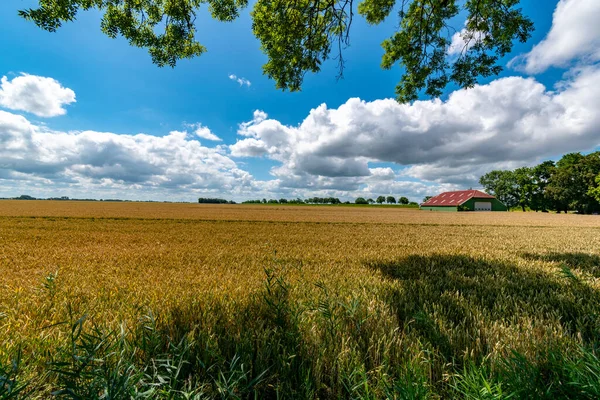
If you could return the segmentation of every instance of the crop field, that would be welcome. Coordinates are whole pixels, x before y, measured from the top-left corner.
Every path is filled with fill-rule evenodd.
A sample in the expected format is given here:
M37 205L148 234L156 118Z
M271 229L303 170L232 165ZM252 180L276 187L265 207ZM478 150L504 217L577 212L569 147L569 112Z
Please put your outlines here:
M244 399L407 399L600 398L600 217L541 213L439 213L392 207L294 206L25 201L0 201L0 399L20 398L115 399L207 399L211 398Z

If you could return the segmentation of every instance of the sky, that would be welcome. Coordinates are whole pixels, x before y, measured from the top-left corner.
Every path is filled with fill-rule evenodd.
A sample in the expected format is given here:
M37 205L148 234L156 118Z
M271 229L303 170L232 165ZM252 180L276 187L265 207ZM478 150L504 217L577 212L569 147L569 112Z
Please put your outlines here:
M511 53L502 59L503 72L467 90L449 86L440 100L423 97L409 105L394 101L394 89L402 74L401 68L381 69L382 41L393 34L398 21L394 13L379 26L369 26L360 16L354 19L343 78L339 80L336 60L327 61L319 74L307 74L301 92L285 92L275 89L275 83L261 73L266 59L251 31L250 6L232 24L213 21L203 9L197 21L197 38L208 51L195 59L180 61L175 68L160 68L153 64L146 50L132 47L122 38L110 39L101 32L99 11L80 12L75 22L65 24L55 33L46 32L17 16L17 10L36 6L35 0L4 0L0 22L0 198L27 194L35 197L114 198L137 200L195 201L199 197L218 197L233 200L333 196L346 200L383 195L405 196L416 202L445 190L477 188L479 176L491 170L533 165L569 152L591 152L600 146L600 0L522 0L523 12L533 20L536 29L528 43L516 43Z

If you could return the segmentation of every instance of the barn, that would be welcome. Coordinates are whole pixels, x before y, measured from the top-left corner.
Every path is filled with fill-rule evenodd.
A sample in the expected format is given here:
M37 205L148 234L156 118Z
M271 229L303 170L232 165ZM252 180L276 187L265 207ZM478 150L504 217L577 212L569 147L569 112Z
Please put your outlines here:
M478 190L466 190L462 191L445 192L433 197L420 205L421 210L438 211L448 211L452 212L465 210L466 211L507 211L507 207L493 196Z

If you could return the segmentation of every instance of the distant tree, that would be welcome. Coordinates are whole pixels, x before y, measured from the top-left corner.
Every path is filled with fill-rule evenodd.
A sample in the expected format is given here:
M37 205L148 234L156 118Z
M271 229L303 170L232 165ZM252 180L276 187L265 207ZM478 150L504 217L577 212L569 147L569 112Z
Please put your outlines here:
M414 206L418 206L418 203L413 201L414 202L410 202L409 205Z
M585 156L581 170L585 184L587 185L587 190L583 198L584 202L584 212L589 213L595 213L600 212L600 201L590 193L597 187L598 183L597 179L600 174L600 150Z
M513 171L514 189L514 196L518 204L525 213L527 207L532 207L534 197L536 190L536 186L533 168L526 167L522 167Z
M288 202L288 200L284 198L283 198L279 200L279 203L282 204L287 204Z
M36 200L36 198L32 196L28 195L19 195L21 196L14 198L17 200Z
M274 199L269 199L268 202L268 204L277 204L279 203L278 200Z
M536 211L540 210L545 212L553 208L551 199L547 196L547 187L552 176L555 170L555 165L554 161L545 161L533 168L534 192L531 201L531 208Z
M370 199L367 199L367 202L370 204L374 204L375 202L372 198L368 198Z
M216 198L199 198L198 201L198 203L205 204L226 204L230 203L230 202L224 199Z
M386 200L387 199L383 196L378 196L376 200L377 203L379 204L383 204Z
M423 199L423 203L424 203L431 199L433 196L425 196Z
M362 197L360 197L355 200L355 204L368 204L367 200Z
M489 172L480 178L480 182L487 192L493 194L501 201L509 207L520 206L524 211L528 207L533 210L542 211L555 210L560 213L575 210L579 213L591 213L600 212L600 202L595 195L598 184L597 178L600 174L600 151L584 155L577 153L565 154L558 162L546 161L534 167L524 167L509 171L497 170Z
M409 199L406 197L403 196L399 198L398 203L402 204L403 205L408 205L409 203Z
M495 170L486 174L480 178L480 183L484 188L486 192L495 196L500 201L510 208L517 206L519 203L515 177L513 171Z
M387 196L386 201L389 204L396 204L396 199L392 196Z
M600 175L598 175L595 180L595 187L593 187L589 189L588 194L592 197L598 202L600 202Z
M596 184L595 178L600 172L600 152L596 152L585 156L579 153L570 153L565 155L556 163L556 167L547 187L547 191L549 198L553 200L557 211L566 211L569 209L573 209L580 213L589 213L598 210L600 206L597 200L593 197L589 195L590 189L594 188Z

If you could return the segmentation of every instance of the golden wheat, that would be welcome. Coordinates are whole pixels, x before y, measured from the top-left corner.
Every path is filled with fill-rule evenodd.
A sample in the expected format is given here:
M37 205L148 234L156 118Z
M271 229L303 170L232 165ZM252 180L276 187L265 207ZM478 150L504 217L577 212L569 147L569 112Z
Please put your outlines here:
M511 297L510 285L542 281L545 288L560 284L560 261L577 254L598 258L600 247L600 218L593 216L561 215L526 213L472 213L446 214L396 208L261 206L134 203L2 201L0 209L0 356L6 358L20 346L30 360L43 360L47 351L67 339L66 331L47 329L76 315L88 314L92 320L114 328L124 323L132 327L147 310L164 317L165 326L177 315L194 312L217 301L232 319L242 304L249 303L264 282L265 270L274 263L288 266L293 298L308 303L319 296L321 284L344 302L359 298L366 314L379 317L368 320L373 341L387 344L371 350L374 365L390 355L395 343L422 343L414 332L395 333L394 308L389 305L390 292L405 304L438 284L432 281L422 281L423 288L414 293L422 276L404 277L396 268L431 268L432 274L446 274L445 263L454 268L465 257L488 270L505 268L488 281L460 268L443 279L454 279L466 288L479 283L494 296L496 306L473 308L465 318L473 323L468 333L448 317L448 307L471 309L467 291L443 287L439 298L423 299L424 309L452 349L462 349L468 357L493 357L513 348L529 352L542 343L563 343L569 333L562 316L551 311L539 315ZM573 273L594 290L600 289L600 282L594 269L573 266ZM317 342L321 334L306 323L304 337ZM494 293L493 285L505 286Z

